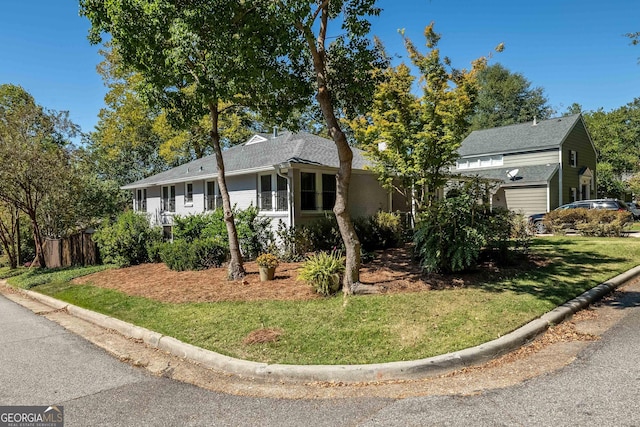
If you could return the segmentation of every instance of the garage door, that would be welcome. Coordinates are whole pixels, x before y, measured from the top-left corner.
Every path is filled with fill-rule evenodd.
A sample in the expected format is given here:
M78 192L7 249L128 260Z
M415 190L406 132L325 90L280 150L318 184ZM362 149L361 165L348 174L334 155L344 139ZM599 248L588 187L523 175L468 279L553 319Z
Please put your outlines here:
M505 188L505 197L508 209L518 213L522 213L527 216L537 213L543 213L547 211L547 186L541 187L525 187Z

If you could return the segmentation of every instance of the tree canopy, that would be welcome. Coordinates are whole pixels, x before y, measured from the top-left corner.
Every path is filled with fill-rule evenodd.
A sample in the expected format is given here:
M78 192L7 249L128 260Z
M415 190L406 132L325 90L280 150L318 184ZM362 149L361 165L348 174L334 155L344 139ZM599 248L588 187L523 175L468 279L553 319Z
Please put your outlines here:
M623 192L629 188L629 183L635 183L637 179L629 180L640 172L640 97L635 100L619 108L606 112L602 109L595 111L583 113L584 118L595 146L599 153L597 170L598 184L598 194L602 196L621 197ZM634 185L632 190L637 194L639 189Z
M487 58L482 57L474 61L469 70L453 68L448 58L442 56L438 44L440 36L434 29L431 23L425 30L426 45L429 51L423 55L410 39L404 38L406 47L413 65L419 70L422 93L421 97L414 95L411 90L415 79L410 73L409 67L403 64L385 71L386 81L378 86L372 110L366 115L352 121L351 125L357 141L375 163L374 168L387 188L394 188L417 204L418 209L422 209L433 198L435 190L441 187L447 179L447 168L457 159L457 149L467 133L470 125L469 119L474 108L479 88L478 75L486 66Z
M224 0L214 0L203 2L185 2L174 0L112 0L97 2L90 0L80 0L81 13L91 21L89 37L92 42L99 43L104 32L111 34L111 42L120 55L126 67L139 73L142 79L143 94L152 104L166 112L171 123L182 129L188 129L198 124L204 115L208 115L210 120L209 140L217 161L219 189L222 197L228 233L231 258L228 275L234 279L242 277L244 272L225 176L225 170L221 147L220 120L223 115L244 107L275 117L286 117L292 109L307 103L310 93L307 87L291 76L291 67L295 65L295 58L283 59L287 53L293 29L276 15L271 1L235 2Z
M487 67L479 72L478 76L479 88L477 104L474 110L472 122L472 130L485 129L531 121L536 117L540 121L551 117L554 111L548 104L543 88L539 87L532 88L531 83L521 73L513 73L500 64L494 64Z

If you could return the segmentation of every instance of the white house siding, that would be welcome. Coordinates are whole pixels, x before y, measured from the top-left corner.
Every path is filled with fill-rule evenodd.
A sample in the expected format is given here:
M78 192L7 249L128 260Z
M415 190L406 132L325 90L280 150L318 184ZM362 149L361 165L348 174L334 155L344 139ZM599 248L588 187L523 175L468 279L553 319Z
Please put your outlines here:
M504 190L506 203L509 209L517 213L521 213L527 216L537 213L542 213L547 212L547 186L539 186L537 187L521 187L505 188Z
M252 205L257 206L257 177L254 173L250 175L228 176L226 179L227 186L232 207L235 205L240 209L245 209Z
M557 149L552 150L520 154L514 154L504 155L503 160L503 166L509 168L516 168L522 166L536 165L555 164L559 163L559 154Z

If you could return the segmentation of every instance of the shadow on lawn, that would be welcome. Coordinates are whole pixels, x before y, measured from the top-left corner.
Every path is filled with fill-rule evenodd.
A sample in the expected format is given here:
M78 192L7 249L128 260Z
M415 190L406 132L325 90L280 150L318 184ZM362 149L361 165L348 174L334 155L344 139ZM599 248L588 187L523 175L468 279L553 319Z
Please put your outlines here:
M599 284L592 276L610 271L612 276L616 274L615 264L625 262L626 258L607 256L591 253L585 250L575 250L575 241L561 239L532 244L533 249L544 254L542 258L533 256L516 267L513 275L509 277L495 277L491 280L483 280L471 285L491 292L512 291L518 293L530 294L558 305L576 297L585 291ZM552 247L545 251L545 247Z

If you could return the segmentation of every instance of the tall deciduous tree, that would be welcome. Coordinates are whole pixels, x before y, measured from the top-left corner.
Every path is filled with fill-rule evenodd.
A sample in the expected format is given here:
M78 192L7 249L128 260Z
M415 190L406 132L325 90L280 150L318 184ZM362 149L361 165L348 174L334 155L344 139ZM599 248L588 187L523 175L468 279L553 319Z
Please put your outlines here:
M7 84L0 86L0 157L3 163L0 169L0 200L18 209L26 214L31 222L36 251L36 256L40 266L45 266L43 251L43 233L41 225L42 205L69 187L72 166L69 153L65 147L68 143L68 138L74 135L77 129L68 119L68 114L48 111L36 104L32 96L19 86Z
M477 103L473 116L472 129L485 129L531 121L536 117L539 121L550 118L554 111L549 105L543 89L539 87L532 88L530 83L521 73L512 73L500 64L495 64L485 68L478 74L479 88Z
M594 111L583 113L584 118L595 146L599 153L598 164L598 194L602 196L620 197L625 188L625 180L640 171L640 97L623 106L608 112L601 109Z
M19 245L19 237L20 211L14 204L8 203L3 200L0 200L0 243L9 261L10 267L11 269L18 267L20 250Z
M394 188L406 196L411 196L419 210L429 204L438 188L442 187L448 177L447 169L458 158L457 149L469 130L469 119L474 108L478 91L478 74L486 67L487 57L474 60L470 70L452 68L448 58L443 58L438 47L440 36L435 31L431 23L424 31L429 52L424 54L405 36L405 44L413 65L420 71L423 95L419 98L411 92L414 80L408 67L403 64L386 72L387 78L385 83L378 86L373 107L370 113L351 122L357 140L374 161L376 170L387 188Z
M343 282L343 293L353 293L359 281L360 257L360 244L349 213L348 203L353 154L339 120L343 117L353 117L367 107L372 97L376 81L371 71L384 65L384 60L379 49L368 39L370 28L369 17L378 16L381 10L375 6L375 0L279 0L273 2L277 12L276 17L290 25L296 30L288 47L287 57L294 66L306 66L295 71L302 71L301 80L315 91L315 97L329 133L337 148L340 163L336 178L336 199L334 210L346 252L346 272ZM303 75L311 77L306 80Z
M139 72L143 79L147 98L173 116L172 120L186 128L198 121L205 113L209 115L211 125L209 136L218 167L218 182L223 202L224 216L228 232L231 257L229 265L229 277L236 280L245 274L228 192L221 146L220 117L240 106L250 107L258 111L279 112L286 116L288 111L287 107L300 98L291 97L292 93L304 94L304 87L294 91L287 90L299 80L290 79L289 68L292 62L283 60L283 55L287 54L287 41L290 30L274 12L271 1L261 0L242 2L226 0L194 1L167 0L80 0L81 14L91 20L90 41L100 43L102 32L110 33L113 44L120 54L124 64Z

